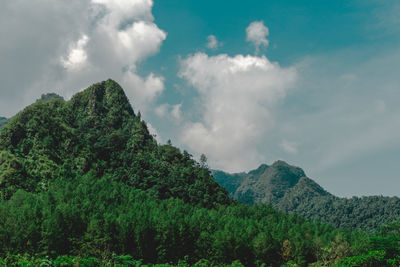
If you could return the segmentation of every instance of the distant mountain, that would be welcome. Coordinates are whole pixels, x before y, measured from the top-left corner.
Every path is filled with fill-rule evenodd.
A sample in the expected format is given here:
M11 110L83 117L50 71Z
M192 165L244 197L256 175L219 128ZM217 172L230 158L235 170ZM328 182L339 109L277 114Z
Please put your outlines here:
M371 196L367 197L340 198L331 194L325 190L314 181L306 176L303 170L297 167L292 166L282 161L277 161L270 166L263 164L255 170L245 173L239 173L231 174L220 171L212 171L216 181L226 188L231 196L240 201L248 204L261 203L269 203L276 208L283 211L300 215L310 219L315 219L330 223L337 227L349 227L355 229L359 228L368 231L376 229L383 224L394 221L400 217L400 198L396 197Z
M229 198L227 191L216 182L202 160L198 164L187 151L181 151L169 143L165 145L158 144L149 131L140 114L134 112L122 88L111 79L93 85L66 101L54 94L46 95L14 116L0 132L0 266L37 266L45 264L55 266L139 266L156 263L169 263L180 266L306 266L308 262L314 266L330 266L340 262L367 262L369 266L393 266L399 254L400 236L390 234L400 229L400 225L390 225L377 242L364 233L356 231L351 233L319 222L311 222L299 216L284 213L265 205L249 206ZM234 175L219 173L231 190L240 197L250 195L247 201L269 201L278 204L290 194L327 195L322 189L305 178L303 170L278 161L271 166L263 165L255 171Z

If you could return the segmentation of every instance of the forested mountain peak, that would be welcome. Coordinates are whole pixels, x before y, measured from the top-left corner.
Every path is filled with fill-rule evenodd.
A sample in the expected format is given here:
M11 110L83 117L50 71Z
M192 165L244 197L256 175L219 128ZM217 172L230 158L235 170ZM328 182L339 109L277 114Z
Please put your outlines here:
M276 203L279 199L283 197L286 191L296 185L300 178L305 176L304 171L297 167L292 166L283 161L280 160L275 162L270 166L264 164L255 170L248 172L245 179L241 183L235 190L234 197L246 203L253 203L257 202L268 203L266 202ZM215 178L218 182L218 177Z
M273 179L277 181L282 181L289 183L288 187L291 187L297 183L301 177L304 177L305 175L304 171L301 168L290 165L284 161L280 160L278 160L271 165L262 176L262 178L267 179Z
M255 175L259 175L265 172L266 169L270 167L266 164L261 164L257 169L249 171L248 174Z
M144 121L135 114L122 88L114 80L107 80L93 85L72 97L69 102L58 98L48 101L39 101L29 106L12 118L7 127L0 132L0 197L7 200L19 189L34 192L46 191L56 179L78 179L83 175L101 177L105 176L133 187L146 190L162 199L172 197L180 198L189 203L210 207L231 202L225 189L216 183L208 170L192 159L191 155L169 144L159 146L150 134Z
M194 266L220 266L234 262L231 266L241 266L238 260L246 266L282 266L286 263L302 266L313 262L318 266L327 266L353 255L365 255L369 250L381 257L373 262L395 259L398 254L398 237L383 236L376 245L365 233L345 231L274 210L271 206L261 205L249 206L230 199L225 189L217 184L204 164L197 163L187 151L182 152L171 144L159 145L149 133L145 122L133 110L122 88L114 81L108 80L93 85L72 97L68 102L56 97L47 101L38 101L14 116L0 134L0 265L11 266L43 264L73 266L140 266L144 263L173 263L179 266L198 263ZM307 192L324 192L304 176L304 171L279 160L270 166L264 164L254 171L235 174L230 188L245 190L245 183L254 201L279 203L285 191L296 195L299 186ZM214 172L229 182L231 175L220 171ZM35 257L47 257L36 261Z
M302 169L297 167L292 166L283 161L277 161L270 166L264 164L255 170L244 173L231 174L218 171L212 171L217 182L224 186L229 192L231 196L244 203L271 203L274 207L286 212L298 214L310 219L319 219L323 221L331 223L338 227L344 227L359 228L370 231L375 229L385 223L395 221L400 215L400 199L396 197L391 197L375 196L358 198L354 197L349 199L345 198L340 198L329 193L313 180L307 177Z
M85 90L73 96L70 102L73 108L74 112L81 112L85 109L84 115L92 115L105 116L110 112L114 115L118 115L122 117L127 116L131 116L135 114L130 103L124 91L120 85L113 80L109 79L109 80L94 84Z

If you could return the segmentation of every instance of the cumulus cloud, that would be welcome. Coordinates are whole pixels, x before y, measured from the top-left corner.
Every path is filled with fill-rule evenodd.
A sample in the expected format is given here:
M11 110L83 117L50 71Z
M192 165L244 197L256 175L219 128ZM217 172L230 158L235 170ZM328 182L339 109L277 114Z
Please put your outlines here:
M207 48L212 49L217 49L220 45L220 44L217 39L215 35L209 35L207 38Z
M125 89L134 106L144 111L148 109L149 105L164 89L164 78L151 73L146 77L142 77L137 73L136 64L146 58L158 52L162 43L166 38L166 33L160 29L153 21L154 19L151 12L153 1L149 0L135 0L131 1L123 0L92 0L92 3L97 4L106 8L106 15L102 18L94 32L94 38L100 43L105 43L109 45L95 50L96 55L101 57L104 52L107 52L106 60L105 64L118 69L128 69L116 74L117 79ZM106 51L101 50L106 48Z
M70 50L67 58L61 58L61 62L64 67L70 71L75 71L81 69L85 64L87 60L87 54L85 50L86 45L89 39L87 35L83 35L77 42L70 47Z
M284 97L288 89L292 87L296 80L296 70L292 68L282 68L276 63L270 62L265 56L259 57L238 55L233 57L223 54L211 57L203 53L198 53L187 57L181 63L180 76L196 89L200 96L200 104L199 111L202 115L201 120L187 124L181 136L181 141L192 150L198 153L205 153L217 167L229 171L241 171L252 167L266 158L257 151L257 145L267 131L273 126L274 122L271 112L277 101Z
M268 27L265 26L263 21L253 21L246 29L246 39L247 41L252 43L255 45L256 51L255 53L258 54L260 46L265 46L266 48L269 44L267 37L269 35L269 31Z
M107 9L108 13L107 20L107 24L113 27L117 28L123 26L123 24L128 24L132 22L132 20L137 21L153 21L154 19L152 14L153 0L91 0L92 3L97 4L104 5Z
M1 115L11 116L38 97L43 93L50 92L56 92L68 98L73 94L95 82L111 78L122 84L135 109L147 110L164 89L164 78L153 73L139 74L138 69L138 63L159 52L160 47L168 34L156 26L152 12L153 0L87 0L55 1L47 0L28 2L21 0L4 0L0 14L0 31L7 42L0 42L0 57L2 61L0 65L0 77L5 89L0 91ZM6 99L15 99L15 101L6 101Z
M288 140L283 140L280 144L281 147L286 153L291 154L297 154L298 152L298 144L294 142L286 141Z
M149 105L164 89L164 78L160 76L157 76L152 73L146 77L142 77L135 73L128 71L123 76L121 82L123 86L127 87L126 93L129 99L135 103L141 104L138 106L142 111L146 111Z
M161 143L162 141L160 137L159 136L158 132L153 126L153 125L147 122L146 124L150 134L156 139L158 143Z
M164 117L168 112L169 104L163 104L155 108L155 114L161 117Z
M173 104L171 114L176 120L180 120L181 118L181 111L182 103L174 105Z
M155 109L156 116L157 115L161 117L165 117L168 116L176 121L180 121L182 116L182 110L181 112L182 103L174 105L166 104L162 104Z

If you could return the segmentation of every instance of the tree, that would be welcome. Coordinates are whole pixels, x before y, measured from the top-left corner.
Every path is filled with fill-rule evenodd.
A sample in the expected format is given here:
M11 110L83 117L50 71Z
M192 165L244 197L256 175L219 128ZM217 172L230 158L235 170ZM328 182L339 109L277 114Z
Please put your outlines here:
M207 168L207 158L205 154L201 154L200 159L200 163L201 167Z

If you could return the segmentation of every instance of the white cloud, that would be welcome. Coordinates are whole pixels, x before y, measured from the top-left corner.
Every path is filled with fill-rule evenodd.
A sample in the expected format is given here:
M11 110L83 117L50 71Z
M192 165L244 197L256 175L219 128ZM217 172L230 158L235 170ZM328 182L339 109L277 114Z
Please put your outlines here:
M164 89L164 78L158 75L150 73L140 74L137 69L139 63L158 52L167 34L156 25L152 14L153 0L89 0L57 1L45 0L30 2L19 0L5 0L0 11L0 30L7 42L0 42L0 57L2 61L0 65L0 77L6 89L0 91L0 99L15 99L15 101L1 106L0 114L7 116L11 116L38 97L43 93L50 92L56 92L67 98L93 83L110 78L114 79L124 87L135 109L147 110ZM24 76L24 79L15 78Z
M158 28L157 25L151 22L143 21L138 21L127 27L123 30L120 30L111 24L102 24L99 29L99 34L103 34L108 35L111 46L114 55L117 56L120 61L126 64L134 64L141 60L158 52L162 43L166 38L166 33ZM103 22L107 22L106 18Z
M205 153L217 167L229 171L241 171L253 167L258 163L264 160L265 155L261 155L257 150L258 143L266 132L273 126L274 122L271 111L277 101L285 96L286 92L296 82L296 70L292 68L282 68L276 63L270 62L265 56L259 57L238 55L233 57L223 54L211 57L203 53L198 53L184 59L181 63L180 77L185 79L199 92L201 106L198 108L202 115L201 121L187 124L182 134L181 139L184 144L197 153Z
M144 78L132 72L128 71L123 75L121 82L122 85L125 90L128 97L131 100L134 107L139 109L142 111L146 111L150 104L164 89L164 78L160 76L157 76L152 73Z
M92 3L100 6L106 9L106 13L98 23L93 33L92 39L95 46L90 47L97 61L96 66L101 65L102 69L99 71L108 75L113 74L114 78L124 87L128 96L135 108L146 111L154 100L164 89L164 78L151 73L145 77L143 77L137 73L137 63L150 56L158 52L162 43L166 38L166 33L160 29L153 22L154 19L151 12L153 1L149 0L92 0ZM98 14L103 14L101 8ZM127 71L122 71L122 69L127 69Z
M108 13L103 17L98 26L98 33L109 36L109 42L114 53L125 65L133 65L137 62L153 54L158 52L162 43L166 38L166 33L157 27L152 16L151 11L153 4L152 0L92 0L92 3L103 5Z
M99 24L95 34L99 43L104 41L109 45L106 47L109 61L105 63L110 65L115 64L118 69L126 68L129 71L119 73L117 80L121 83L126 90L128 96L135 107L143 111L147 110L152 102L164 89L164 78L151 73L146 77L141 77L136 70L136 64L140 61L158 52L162 43L166 38L166 33L160 29L153 22L154 19L151 13L153 2L149 0L119 0L115 1L107 0L92 0L92 3L103 5L107 8L107 13L102 19ZM99 55L105 51L100 51Z
M294 142L286 141L288 140L283 140L280 144L281 147L286 153L291 154L297 154L298 152L298 144Z
M169 104L161 104L161 105L155 108L155 114L161 117L163 117L167 114L169 106Z
M67 58L61 58L61 62L64 67L68 70L71 71L75 71L80 69L84 66L87 61L87 54L85 50L85 48L89 39L87 35L83 35L77 42L70 47L70 50Z
M215 35L209 35L207 38L208 43L207 44L207 48L212 49L217 49L220 45Z
M251 42L255 45L256 49L256 54L258 54L260 46L264 45L263 46L267 47L269 44L269 40L268 42L267 37L269 34L269 29L264 25L263 21L253 21L246 29L246 36L247 34L246 41Z
M161 143L162 141L159 135L157 130L149 123L147 122L146 124L150 134L156 139L158 143Z
M178 122L179 121L181 120L182 115L181 106L182 108L182 103L174 105L166 104L162 104L155 109L156 116L157 115L161 117L165 117L168 116Z
M173 104L171 114L176 120L180 120L181 118L181 111L182 103L174 105Z
M118 28L126 24L132 23L132 21L153 21L154 19L152 14L153 0L92 0L91 3L103 5L106 7L109 14L106 18L106 23L114 28Z

